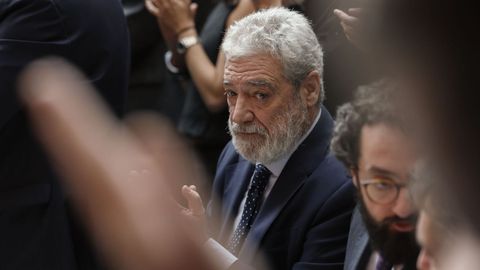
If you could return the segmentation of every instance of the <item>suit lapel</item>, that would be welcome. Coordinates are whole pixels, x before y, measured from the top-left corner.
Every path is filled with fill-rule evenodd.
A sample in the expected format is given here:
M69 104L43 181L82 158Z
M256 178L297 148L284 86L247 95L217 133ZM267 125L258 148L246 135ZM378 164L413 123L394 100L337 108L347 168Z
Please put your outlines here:
M325 108L322 108L322 114L317 124L311 132L292 155L284 168L270 194L265 201L256 218L241 250L240 249L239 257L246 262L251 262L255 255L264 236L281 211L300 188L318 165L324 158L328 150L330 136L333 124L333 121Z
M226 170L225 176L228 182L228 184L224 192L223 197L224 199L222 211L222 217L223 223L220 231L219 238L221 242L226 243L232 231L234 219L238 213L238 209L241 202L248 187L249 182L254 170L254 165L243 159L242 159L237 163L230 165Z
M368 259L364 257L371 253L367 252L369 239L368 232L364 226L362 218L360 213L358 209L356 209L353 214L349 236L347 246L345 265L344 269L349 270L364 269L368 263Z
M363 257L367 256L367 252L369 239L367 232L363 233L365 234L357 235L356 237L354 246L352 251L352 258L350 262L346 265L347 269L355 270L356 269L362 269L361 266L362 263L365 263L365 267L368 262L368 258ZM347 265L351 265L350 267Z

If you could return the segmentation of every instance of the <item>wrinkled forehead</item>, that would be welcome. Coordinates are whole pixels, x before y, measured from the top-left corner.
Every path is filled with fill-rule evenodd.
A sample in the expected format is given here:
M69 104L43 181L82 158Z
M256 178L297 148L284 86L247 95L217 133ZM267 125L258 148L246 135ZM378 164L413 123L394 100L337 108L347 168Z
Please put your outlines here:
M266 54L258 54L258 55L230 58L226 60L224 72L224 84L233 84L244 83L248 81L255 82L258 84L271 83L283 83L286 79L281 62L276 58Z
M409 138L402 132L398 129L386 124L380 123L381 124L367 125L361 128L360 145L359 166L364 170L373 174L390 175L395 179L406 181L410 179L418 159L417 154Z

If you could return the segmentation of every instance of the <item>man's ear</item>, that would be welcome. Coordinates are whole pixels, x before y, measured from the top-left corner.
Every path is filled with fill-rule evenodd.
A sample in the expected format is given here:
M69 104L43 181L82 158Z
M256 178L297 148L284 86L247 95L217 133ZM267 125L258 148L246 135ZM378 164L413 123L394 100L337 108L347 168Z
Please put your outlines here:
M352 178L352 181L355 187L358 188L358 182L359 180L357 176L359 175L356 173L356 169L354 168L350 168L350 174Z
M308 107L309 107L313 106L317 104L319 99L320 99L321 78L319 72L314 70L309 73L304 79L300 87L300 93L303 100Z

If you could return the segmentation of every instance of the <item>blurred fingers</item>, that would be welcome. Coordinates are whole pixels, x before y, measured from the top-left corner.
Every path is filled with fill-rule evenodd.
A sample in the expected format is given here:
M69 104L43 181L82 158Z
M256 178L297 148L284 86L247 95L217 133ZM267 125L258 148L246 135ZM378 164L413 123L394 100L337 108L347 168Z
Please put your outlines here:
M354 17L358 17L357 18L362 16L366 13L365 12L364 8L349 8L348 10L348 14L349 14Z
M182 193L185 198L186 198L188 205L188 207L193 215L196 216L203 216L205 213L205 209L204 209L202 200L198 192L195 189L197 188L194 186L186 186L186 185L182 187Z
M190 10L193 16L193 18L195 18L198 10L198 4L196 3L191 3L190 6Z
M159 16L160 15L160 11L158 7L156 5L152 0L145 0L145 6L150 13L155 16Z
M163 166L157 165L167 159L156 161L155 156L145 149L146 142L139 140L138 131L133 132L117 120L79 72L73 67L58 59L50 59L37 62L28 67L20 79L21 97L25 104L35 128L63 179L71 189L71 193L97 240L116 267L120 269L189 269L198 262L201 268L207 264L201 250L196 248L182 226L176 226L181 222L178 211L164 183L180 181L175 172L172 173L170 165L175 163L176 156L167 151L170 162ZM177 139L168 132L147 134L151 129L143 129L142 138L157 136L157 145L168 146ZM184 252L189 252L193 265L181 259L185 256Z
M335 9L334 12L335 15L339 18L341 22L350 25L354 25L358 22L358 18L350 15L346 13L345 12L338 9Z

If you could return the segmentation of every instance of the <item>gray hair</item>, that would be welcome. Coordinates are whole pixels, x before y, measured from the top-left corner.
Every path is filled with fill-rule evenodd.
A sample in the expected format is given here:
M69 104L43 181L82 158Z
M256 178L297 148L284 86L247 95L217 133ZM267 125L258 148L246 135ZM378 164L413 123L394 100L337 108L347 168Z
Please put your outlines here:
M399 91L392 80L384 79L368 85L359 87L355 95L354 100L341 106L337 111L336 121L331 144L331 150L340 161L342 161L347 168L358 168L358 164L361 130L366 125L383 124L404 129L399 113L394 105L394 94Z
M297 88L301 83L309 73L316 70L322 78L323 66L323 52L309 21L304 16L297 12L283 7L277 7L258 11L234 23L228 30L223 41L222 48L227 59L239 58L263 53L272 55L282 63L285 77ZM319 102L323 101L324 95L323 82L321 82L321 94Z

